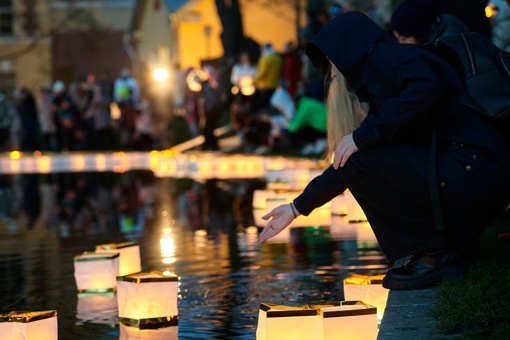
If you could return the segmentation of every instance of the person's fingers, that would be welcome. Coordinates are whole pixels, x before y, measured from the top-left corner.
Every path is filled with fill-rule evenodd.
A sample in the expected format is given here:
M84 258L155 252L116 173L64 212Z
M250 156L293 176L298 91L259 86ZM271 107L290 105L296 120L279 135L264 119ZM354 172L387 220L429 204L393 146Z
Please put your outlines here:
M272 225L268 224L262 231L259 237L259 242L262 243L266 241L268 239L276 235L277 233L277 232Z

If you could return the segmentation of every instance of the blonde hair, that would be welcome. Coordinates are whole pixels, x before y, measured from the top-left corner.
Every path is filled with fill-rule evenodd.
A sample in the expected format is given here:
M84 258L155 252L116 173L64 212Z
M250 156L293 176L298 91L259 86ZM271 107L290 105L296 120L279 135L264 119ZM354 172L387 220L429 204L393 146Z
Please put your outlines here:
M357 96L349 91L347 81L343 74L331 63L331 73L332 77L327 96L328 120L327 138L328 146L327 156L331 156L344 136L350 134L359 126L366 116L365 112L361 106Z

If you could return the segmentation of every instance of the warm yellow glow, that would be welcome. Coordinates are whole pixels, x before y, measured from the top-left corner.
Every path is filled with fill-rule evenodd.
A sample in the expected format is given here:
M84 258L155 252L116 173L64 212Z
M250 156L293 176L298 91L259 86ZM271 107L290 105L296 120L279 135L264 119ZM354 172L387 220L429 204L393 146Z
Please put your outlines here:
M255 87L253 81L253 77L244 75L246 76L241 77L239 81L240 91L243 95L248 96L253 95L255 92Z
M497 12L493 5L489 5L485 7L485 14L487 18L492 18Z
M102 171L106 170L106 158L104 155L100 154L96 156L96 167L98 171Z
M42 157L37 159L37 168L39 172L43 173L47 173L51 171L51 159L48 157Z
M110 105L110 113L111 119L116 120L120 119L121 115L121 113L120 109L117 104L118 103L112 102Z
M72 156L72 170L80 170L84 169L85 165L85 160L83 156Z
M199 69L195 69L190 72L189 73L186 79L188 86L191 91L197 92L201 91L202 87L202 82L206 80L207 79L207 75L206 74L203 70Z
M163 68L158 68L153 71L153 76L154 80L161 82L168 80L169 76L169 74L167 70Z
M253 86L246 87L242 87L241 89L241 93L246 96L250 96L254 94L255 92L255 86L251 85Z
M19 162L11 162L10 164L10 168L12 173L19 173L21 168Z
M196 230L195 233L196 236L205 236L207 235L207 231L204 229L198 229L200 230Z
M231 93L234 95L237 95L239 92L239 88L237 86L233 86L231 89Z
M10 151L9 157L10 155L10 159L14 160L22 158L23 156L22 152L18 151L12 151L11 153Z
M170 236L165 236L167 237L162 237L160 240L161 253L163 258L173 257L175 254L175 247L174 238Z
M172 264L176 262L176 258L174 257L165 257L164 259L163 257L162 263L165 264Z

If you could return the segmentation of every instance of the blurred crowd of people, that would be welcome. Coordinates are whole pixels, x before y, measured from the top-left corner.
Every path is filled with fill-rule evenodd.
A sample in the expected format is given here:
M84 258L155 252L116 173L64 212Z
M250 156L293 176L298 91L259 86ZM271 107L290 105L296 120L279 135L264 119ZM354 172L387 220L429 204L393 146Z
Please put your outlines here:
M122 69L118 78L113 81L106 72L97 77L93 74L79 77L67 87L63 81L57 80L50 86L42 87L37 95L25 87L14 92L12 101L4 94L0 94L0 150L5 151L70 151L111 150L151 150L153 146L152 121L147 103L141 100L137 81L131 76L129 69Z
M203 150L219 150L218 141L213 132L219 125L222 107L230 112L229 122L238 135L242 143L242 151L251 153L262 154L283 148L298 150L301 155L324 155L326 143L327 111L324 102L325 85L323 75L318 72L304 52L307 43L321 28L338 13L351 10L362 11L401 42L421 45L434 42L439 36L452 33L471 31L479 32L503 49L509 50L510 32L507 28L510 23L510 6L507 0L496 1L478 0L468 3L450 0L406 0L398 2L386 21L377 9L378 2L371 0L345 1L345 8L338 5L317 13L308 13L306 26L299 30L297 42L288 42L280 52L269 42L264 43L256 50L247 48L240 51L235 62L222 60L220 65L205 65L202 70L190 68L183 71L181 93L177 93L177 107L185 117L191 137L204 134ZM487 8L494 10L491 19L486 14Z
M219 150L218 137L215 132L228 112L227 121L242 141L240 151L259 154L286 149L296 150L303 155L324 155L326 143L327 111L324 102L325 85L323 76L313 65L304 52L307 43L326 23L339 13L351 10L362 11L402 43L427 44L444 34L466 31L478 31L504 50L510 51L510 0L474 0L469 2L449 0L406 0L395 3L391 17L385 18L378 9L379 0L348 0L316 13L307 12L307 24L298 31L297 41L288 41L280 52L269 42L244 46L233 60L206 61L200 69L174 67L172 102L171 112L184 119L189 137L203 136L202 150ZM82 75L69 85L59 80L34 94L27 87L16 90L11 101L5 94L0 93L0 151L19 150L26 151L149 150L159 147L149 98L142 98L142 90L128 69L122 69L117 79L113 80L107 73ZM492 10L491 19L485 14L488 9Z

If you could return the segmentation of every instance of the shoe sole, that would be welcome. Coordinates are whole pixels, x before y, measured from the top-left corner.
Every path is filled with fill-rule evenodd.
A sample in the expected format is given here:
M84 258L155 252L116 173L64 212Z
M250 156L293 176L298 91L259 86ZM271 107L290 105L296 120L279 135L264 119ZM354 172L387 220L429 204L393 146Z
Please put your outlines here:
M387 289L400 290L415 290L428 288L445 280L454 279L460 277L464 275L464 269L458 264L448 266L423 276L418 279L414 278L407 280L394 279L386 277L383 278L382 286Z

